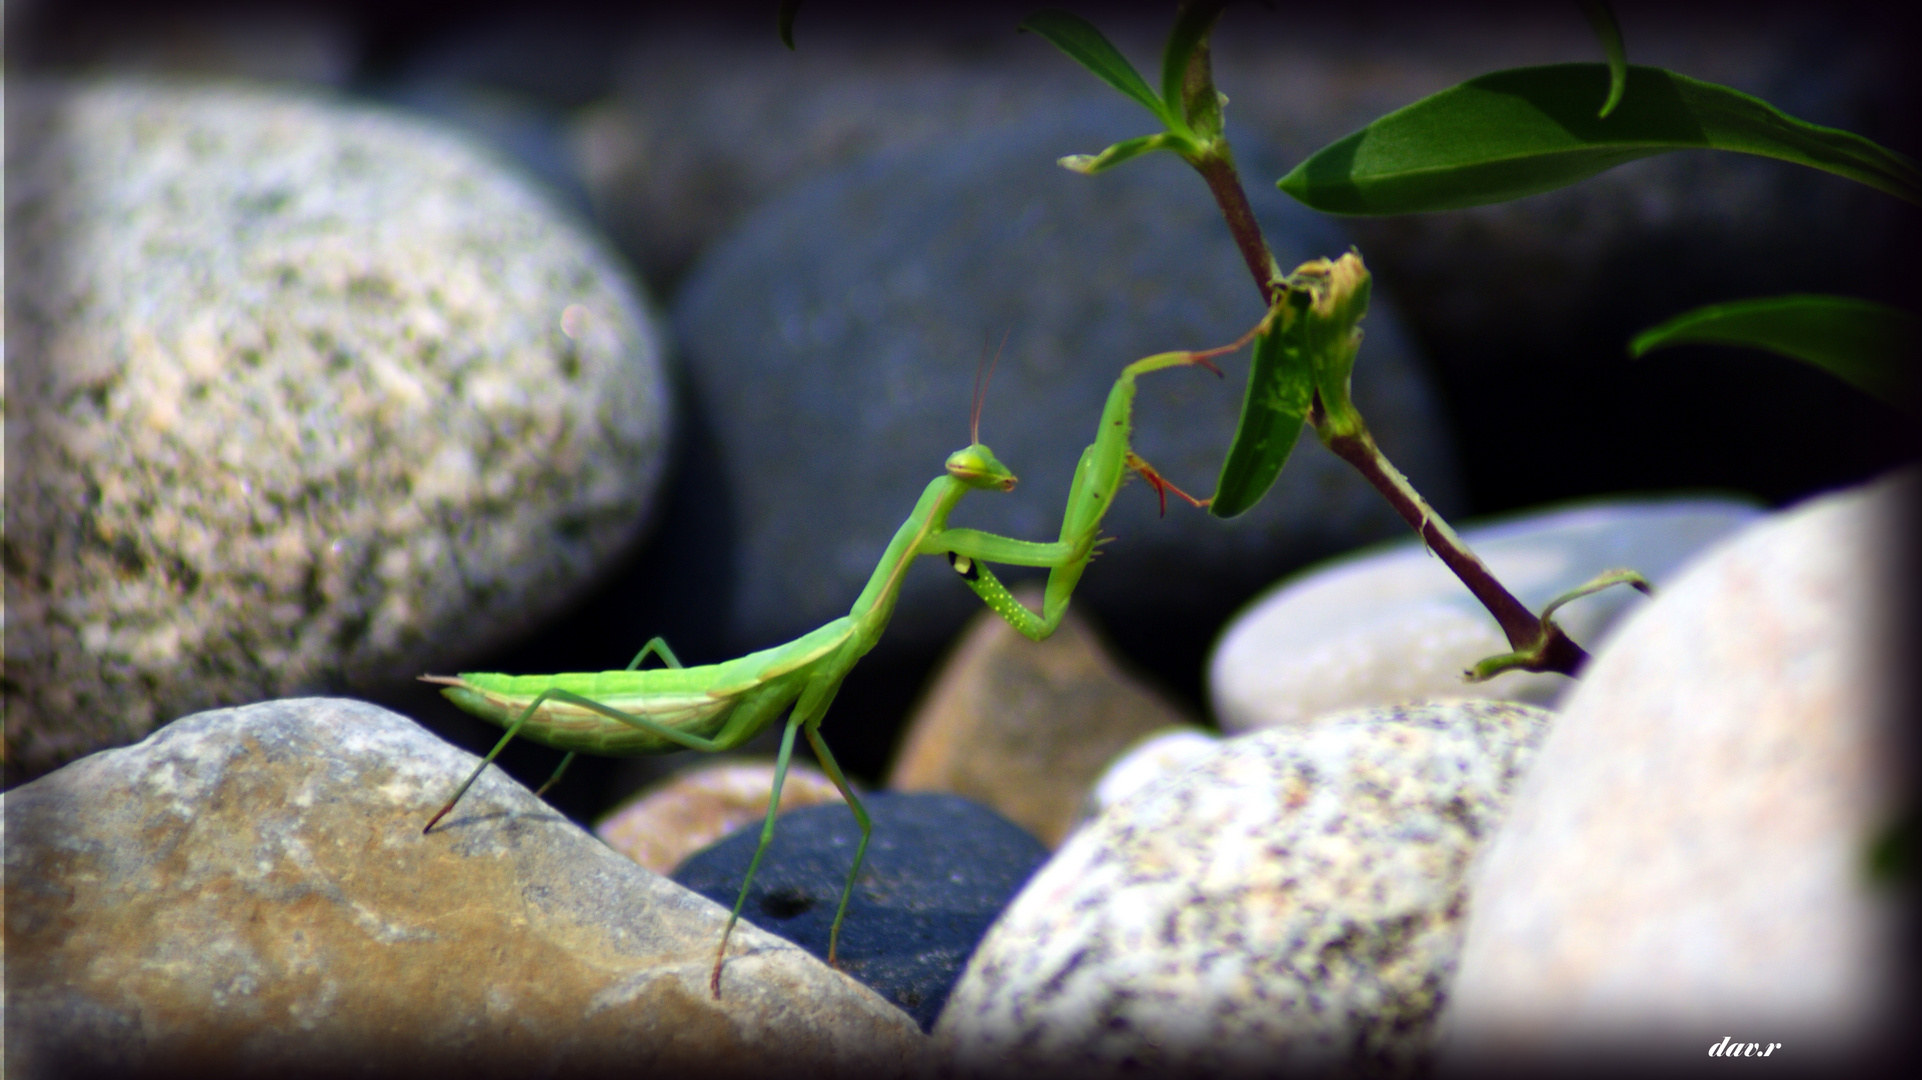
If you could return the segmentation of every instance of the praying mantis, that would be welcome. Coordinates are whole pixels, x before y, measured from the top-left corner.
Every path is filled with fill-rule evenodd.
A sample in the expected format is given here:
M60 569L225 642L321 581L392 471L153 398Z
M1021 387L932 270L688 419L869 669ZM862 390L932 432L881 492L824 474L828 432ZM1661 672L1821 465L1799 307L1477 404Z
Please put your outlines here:
M684 667L661 637L651 639L624 670L550 675L462 674L456 677L422 676L460 708L507 731L422 831L428 834L510 742L519 734L567 753L537 796L557 782L576 754L636 756L688 749L713 753L732 749L758 734L789 708L761 835L718 947L709 988L718 1000L728 942L771 841L781 792L797 734L802 733L857 820L862 835L830 931L828 962L835 965L838 937L871 835L871 820L818 731L845 676L878 641L891 617L907 567L919 555L942 555L989 607L1025 636L1040 642L1054 632L1097 545L1100 523L1130 470L1153 484L1164 506L1170 489L1196 506L1206 505L1168 482L1132 451L1129 443L1137 376L1172 367L1198 365L1220 374L1210 359L1240 349L1269 324L1266 319L1239 340L1214 350L1164 352L1127 364L1108 395L1095 440L1080 455L1057 542L1030 542L946 524L951 511L970 490L1013 490L1017 478L978 438L984 385L977 377L968 447L952 453L892 539L849 613L788 643L716 664ZM1024 607L988 569L987 562L1049 569L1041 613ZM640 670L650 653L667 666Z

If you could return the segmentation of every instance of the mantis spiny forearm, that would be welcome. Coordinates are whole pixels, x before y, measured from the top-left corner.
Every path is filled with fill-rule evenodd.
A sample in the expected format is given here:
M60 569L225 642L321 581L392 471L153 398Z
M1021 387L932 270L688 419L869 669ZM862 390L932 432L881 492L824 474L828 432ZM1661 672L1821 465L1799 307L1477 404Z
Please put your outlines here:
M517 734L568 752L538 795L557 782L577 752L629 757L687 749L716 753L740 746L791 707L777 758L774 782L761 836L717 951L710 989L718 999L727 943L768 847L797 731L802 733L857 818L862 834L830 933L828 961L834 963L841 927L870 836L870 818L817 731L827 708L853 665L877 643L891 615L907 566L919 555L945 555L989 606L1030 639L1043 640L1058 626L1097 542L1101 521L1129 470L1140 472L1163 496L1168 489L1202 506L1166 481L1128 448L1136 376L1164 368L1197 364L1214 370L1209 358L1242 347L1260 328L1221 349L1163 353L1127 365L1110 393L1095 440L1080 457L1058 542L1035 543L947 525L949 514L965 493L979 489L1013 490L1017 478L978 439L979 389L971 445L949 456L945 474L932 481L890 543L849 614L789 643L718 664L683 667L661 639L652 639L622 671L535 676L465 673L457 677L423 676L460 708L506 729L505 734L422 831L430 831ZM1042 615L1020 605L985 565L989 561L1050 569ZM638 669L650 651L661 656L666 668Z

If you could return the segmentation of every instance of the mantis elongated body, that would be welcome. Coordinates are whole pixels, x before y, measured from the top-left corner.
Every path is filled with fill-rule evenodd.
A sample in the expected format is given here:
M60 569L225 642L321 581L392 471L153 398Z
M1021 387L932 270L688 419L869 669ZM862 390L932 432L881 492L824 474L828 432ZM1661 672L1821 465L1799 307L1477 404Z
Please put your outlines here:
M802 733L857 819L862 835L831 929L828 960L834 964L840 930L871 834L870 818L818 732L824 715L847 673L878 641L893 611L906 569L916 556L945 554L978 596L1024 635L1041 641L1059 625L1075 587L1095 549L1101 520L1130 469L1144 476L1164 499L1167 489L1203 506L1162 478L1128 447L1136 377L1175 366L1200 365L1216 371L1209 358L1240 348L1262 327L1220 349L1161 353L1126 366L1109 395L1095 441L1081 454L1058 541L1040 544L947 525L949 514L968 491L987 489L1012 490L1017 478L977 439L981 392L977 389L970 445L947 457L945 473L929 483L907 520L900 526L849 613L791 642L717 664L683 667L662 639L655 638L621 671L521 676L486 673L423 677L463 710L507 729L500 741L425 827L428 833L517 734L568 753L537 795L555 784L576 753L630 757L684 749L715 753L740 746L791 707L777 758L773 789L757 848L720 942L709 987L717 999L727 943L773 835L780 795L797 733ZM1050 568L1041 614L1021 606L984 563ZM667 667L639 670L649 652L658 655Z

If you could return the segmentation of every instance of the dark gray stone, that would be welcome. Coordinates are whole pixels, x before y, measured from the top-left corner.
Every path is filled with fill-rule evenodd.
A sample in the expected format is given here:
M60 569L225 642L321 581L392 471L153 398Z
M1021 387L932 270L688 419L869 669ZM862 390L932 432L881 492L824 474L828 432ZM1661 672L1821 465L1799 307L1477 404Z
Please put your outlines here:
M1124 364L1161 350L1221 346L1246 331L1263 313L1259 296L1203 183L1177 158L1155 155L1091 179L1059 169L1054 159L1142 133L1147 119L1125 102L1099 103L957 138L938 149L884 153L800 187L768 204L698 263L674 311L700 427L712 426L719 457L718 499L736 529L724 558L730 584L712 591L731 642L743 648L791 638L847 610L892 534L948 454L968 443L968 389L984 347L1009 334L982 415L980 436L1023 481L1015 493L971 495L952 521L1026 539L1054 540L1076 459L1094 435L1105 395ZM1286 569L1404 528L1378 494L1309 437L1264 505L1226 524L1176 501L1159 520L1155 495L1141 484L1123 492L1103 531L1115 535L1077 594L1128 650L1131 634L1194 642L1195 662L1211 630L1241 598ZM1377 299L1356 373L1356 397L1388 452L1445 514L1458 505L1451 449L1426 379L1387 303ZM1225 359L1226 380L1189 368L1144 377L1136 407L1135 448L1174 482L1201 495L1210 491L1240 408L1246 353ZM932 652L978 604L938 560L923 560L906 578L895 624L881 648ZM1256 186L1256 210L1283 266L1342 252L1349 243L1332 222ZM1241 131L1235 144L1250 177L1272 172L1258 141Z
M974 948L1007 903L1048 856L1047 849L1025 831L978 803L951 794L879 793L863 798L874 832L844 923L838 953L839 967L912 1015L926 1031L931 1028ZM825 959L832 922L860 834L848 807L821 805L782 814L743 911L744 919ZM672 876L675 881L731 909L759 839L759 823L741 830L689 857Z

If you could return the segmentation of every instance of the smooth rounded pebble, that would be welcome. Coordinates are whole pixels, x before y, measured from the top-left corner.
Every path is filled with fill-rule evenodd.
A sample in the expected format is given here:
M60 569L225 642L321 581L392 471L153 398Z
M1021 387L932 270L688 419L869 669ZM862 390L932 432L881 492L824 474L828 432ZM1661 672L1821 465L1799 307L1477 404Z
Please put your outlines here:
M1574 682L1563 675L1509 672L1481 684L1466 684L1462 673L1480 659L1511 651L1498 625L1453 573L1412 538L1317 566L1284 581L1249 605L1224 632L1209 664L1209 691L1215 714L1226 731L1242 731L1303 721L1338 710L1445 696L1519 700L1553 708ZM1555 597L1613 568L1635 569L1659 587L1703 548L1762 515L1758 506L1740 499L1688 499L1597 502L1542 511L1460 530L1463 538L1505 586L1537 614ZM1590 652L1605 642L1613 624L1648 600L1627 586L1618 585L1563 606L1553 614L1558 624Z
M874 831L850 899L836 950L837 967L900 1007L925 1029L931 1028L980 938L1047 855L1047 849L1026 831L979 803L950 794L881 792L862 798ZM796 943L823 960L828 958L833 923L862 834L850 807L821 805L783 814L747 894L742 919ZM674 880L730 908L740 896L741 883L760 843L760 827L748 827L691 856L673 874Z
M1568 702L1474 881L1475 901L1446 1020L1447 1059L1471 1072L1487 1059L1555 1066L1607 1058L1701 1059L1716 1040L1782 1042L1787 1069L1842 1064L1829 1056L1904 1045L1914 1016L1899 979L1905 891L1871 872L1872 853L1904 819L1914 830L1896 680L1913 668L1913 654L1895 634L1902 560L1913 552L1912 512L1922 488L1914 471L1769 516L1706 554L1650 607L1627 621Z
M132 741L182 713L307 689L364 686L449 666L526 628L557 607L637 536L662 470L670 419L658 331L615 259L515 176L433 124L325 99L247 87L113 81L12 86L7 176L9 461L6 582L11 619L5 753L31 774L99 746Z
M377 1075L382 1076L903 1075L925 1043L914 1023L876 995L786 942L746 925L734 930L721 1000L709 994L709 975L727 911L626 860L491 768L430 835L421 826L477 761L405 718L361 702L313 697L187 716L133 747L98 753L5 794L7 1071L11 1075Z
M595 835L646 869L662 874L670 874L686 857L746 825L764 820L773 784L774 762L730 760L681 770L616 807L594 825ZM811 805L842 802L842 796L832 780L818 770L793 762L785 775L779 804L781 813Z
M995 613L983 609L967 628L909 723L886 785L894 790L951 792L985 803L1055 849L1076 824L1087 793L1109 761L1142 736L1185 722L1182 713L1164 698L1123 671L1089 623L1071 610L1051 637L1036 643L1019 634ZM1040 590L1023 588L1016 596L1033 609L1042 607Z
M1553 718L1541 709L1507 702L1457 701L1353 712L1301 727L1273 729L1226 741L1217 752L1123 800L1074 836L1024 889L978 949L936 1028L937 1047L961 1075L1110 1075L1135 1070L1183 1075L1274 1075L1294 1070L1403 1071L1419 1065L1455 959L1469 863L1500 821L1508 798Z

